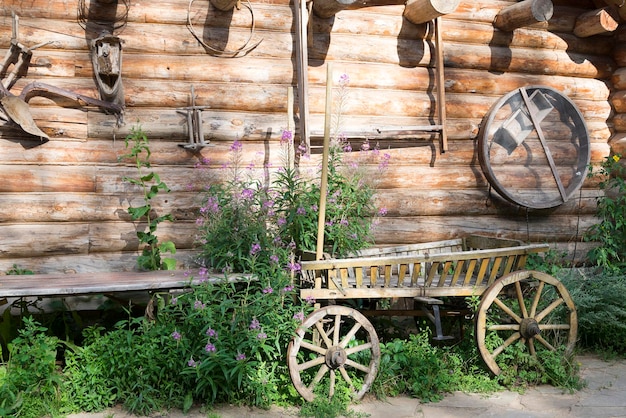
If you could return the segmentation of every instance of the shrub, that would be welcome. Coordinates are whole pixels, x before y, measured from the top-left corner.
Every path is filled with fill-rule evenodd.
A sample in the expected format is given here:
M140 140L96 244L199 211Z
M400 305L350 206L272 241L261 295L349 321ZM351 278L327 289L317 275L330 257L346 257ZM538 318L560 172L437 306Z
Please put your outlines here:
M59 345L58 338L46 335L46 329L30 317L25 317L24 322L24 328L19 330L19 336L9 344L9 358L3 370L4 377L0 379L0 416L7 417L29 417L38 418L45 415L58 416L60 408L60 398L61 376L56 366L57 349Z
M589 177L597 176L601 178L598 186L604 193L597 201L597 209L596 214L600 222L590 227L584 237L586 241L597 242L598 246L589 251L588 256L592 262L598 266L615 273L626 267L626 169L620 161L620 155L616 154L605 159L598 170L594 170L593 165L590 169Z
M618 273L614 274L610 272L587 274L582 270L571 270L569 274L563 275L561 280L567 288L576 306L578 316L579 336L579 343L582 348L598 350L607 353L612 352L621 355L626 355L626 301L624 297L626 293L626 275Z

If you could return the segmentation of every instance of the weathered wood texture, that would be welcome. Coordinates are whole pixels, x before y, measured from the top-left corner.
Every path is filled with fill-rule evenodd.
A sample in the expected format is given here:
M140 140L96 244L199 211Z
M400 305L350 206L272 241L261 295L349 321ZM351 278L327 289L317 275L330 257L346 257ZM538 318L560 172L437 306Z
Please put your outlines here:
M139 4L132 3L123 29L116 33L124 40L122 73L126 105L123 123L93 107L50 95L32 97L28 102L36 124L52 139L44 144L0 119L0 271L16 263L39 272L119 270L132 270L138 249L134 226L126 212L129 202L140 204L141 196L121 178L135 174L131 162L117 160L124 152L124 137L139 123L151 141L153 167L173 190L153 202L157 212L172 212L177 222L161 224L159 237L176 241L180 266L188 264L193 252L199 193L208 181L222 179L230 145L235 139L244 142L244 163L254 165L256 174L264 179L281 165L281 131L295 122L288 120L288 89L296 84L294 5L288 0L252 1L256 31L250 35L251 15L247 8L222 13L205 1L165 0ZM626 129L626 33L618 28L612 36L577 37L573 32L578 18L596 8L592 2L555 1L551 19L507 32L493 27L497 15L518 2L493 0L461 1L454 11L443 16L443 47L449 151L441 155L436 133L416 133L390 138L376 132L436 123L435 49L429 24L414 25L404 18L405 1L370 0L337 13L334 19L311 18L308 54L309 129L323 132L327 61L334 61L335 80L344 72L349 75L348 100L342 110L344 130L361 133L391 157L388 170L380 174L375 161L360 161L377 179L377 205L387 209L388 215L376 221L375 240L383 245L421 242L481 233L541 242L550 241L580 257L586 245L579 242L583 230L593 223L598 181L587 180L579 196L550 211L528 211L512 206L491 191L481 171L475 144L481 122L492 104L509 91L528 85L546 85L567 94L581 110L589 130L593 163L608 155L610 138L617 148ZM30 82L39 81L97 98L88 46L99 21L111 13L99 2L84 1L92 22L81 26L75 2L64 0L4 0L0 6L0 57L10 48L12 10L20 16L19 41L26 46L52 41L34 51L31 67L10 91L17 95ZM202 112L203 129L211 145L196 153L178 147L189 139L185 115L176 110L189 104L193 84L197 105L210 107ZM238 48L249 38L260 45L243 58L229 59L212 56L187 29L187 10L204 43L216 48ZM320 136L312 138L314 156L303 162L303 172L316 179L320 155ZM527 179L517 179L520 187L533 186ZM553 143L555 158L560 158L559 145ZM206 158L210 162L201 169L194 167ZM116 12L119 19L125 11L120 3ZM355 150L362 139L353 139Z

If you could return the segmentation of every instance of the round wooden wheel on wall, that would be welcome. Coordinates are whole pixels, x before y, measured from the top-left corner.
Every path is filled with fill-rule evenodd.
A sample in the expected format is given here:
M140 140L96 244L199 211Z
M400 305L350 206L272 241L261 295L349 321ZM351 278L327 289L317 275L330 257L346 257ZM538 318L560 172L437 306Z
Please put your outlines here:
M564 348L564 354L569 355L573 350L577 335L577 316L574 304L567 290L559 280L545 273L537 271L516 271L497 280L483 293L476 319L476 342L480 353L485 363L494 374L499 375L506 361L506 351L516 345L541 360L541 353L546 350L554 351Z
M558 206L569 200L580 188L585 180L590 159L590 144L588 132L582 113L569 98L552 88L544 86L528 86L510 92L493 105L481 124L478 141L478 157L483 172L490 185L505 199L514 204L533 209L545 209Z
M289 371L293 384L302 397L311 402L319 392L316 388L324 390L328 397L333 397L338 378L344 380L353 392L354 398L358 400L368 391L376 376L380 360L380 347L378 338L372 325L366 317L352 308L336 305L332 305L316 310L306 318L298 329L287 350Z

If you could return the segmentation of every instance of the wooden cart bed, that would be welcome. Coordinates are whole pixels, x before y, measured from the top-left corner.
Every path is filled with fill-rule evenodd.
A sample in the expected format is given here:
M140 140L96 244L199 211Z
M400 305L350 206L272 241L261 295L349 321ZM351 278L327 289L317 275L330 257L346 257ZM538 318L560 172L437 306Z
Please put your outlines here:
M302 261L302 276L301 297L319 300L330 299L459 296L479 295L497 279L511 272L524 269L529 254L545 252L550 248L547 244L533 244L525 245L518 241L479 236L471 236L466 238L394 247L374 248L361 251L352 258Z

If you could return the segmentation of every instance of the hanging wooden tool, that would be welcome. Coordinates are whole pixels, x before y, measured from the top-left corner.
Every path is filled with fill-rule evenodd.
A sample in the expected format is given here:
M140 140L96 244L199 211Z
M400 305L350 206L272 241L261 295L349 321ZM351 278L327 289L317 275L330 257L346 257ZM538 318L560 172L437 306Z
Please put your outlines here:
M178 112L186 115L189 140L187 144L178 144L183 148L191 150L202 148L209 145L209 143L205 142L203 129L202 112L205 109L210 108L210 106L197 106L195 103L196 96L195 95L194 87L192 84L191 89L190 106L176 109Z
M117 36L110 34L105 34L91 41L91 58L97 87L102 100L124 106L125 102L122 80L122 45L123 41Z

